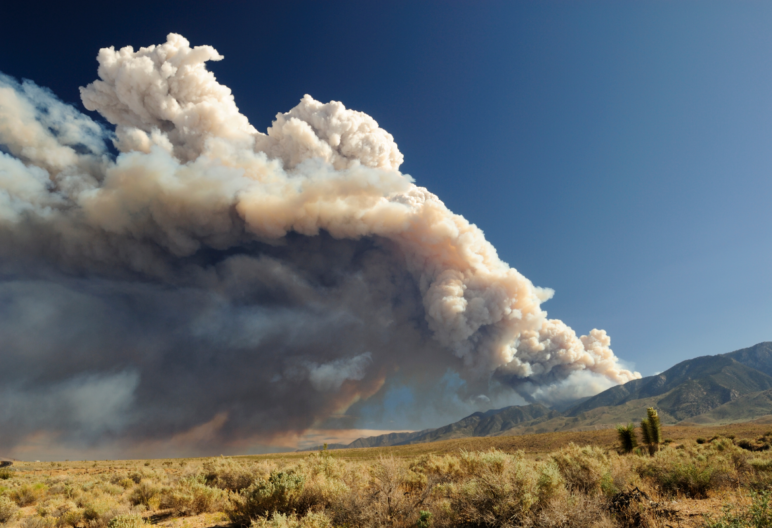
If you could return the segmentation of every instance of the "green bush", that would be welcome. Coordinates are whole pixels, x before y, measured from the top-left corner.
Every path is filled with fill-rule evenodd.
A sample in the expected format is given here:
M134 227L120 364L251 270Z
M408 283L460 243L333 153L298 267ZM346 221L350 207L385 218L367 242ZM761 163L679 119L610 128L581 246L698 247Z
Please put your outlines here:
M284 514L291 513L295 510L298 499L304 489L305 479L304 475L291 471L273 471L268 479L257 479L252 484L233 499L231 506L227 513L231 521L242 526L248 526L252 520L267 516L276 512Z

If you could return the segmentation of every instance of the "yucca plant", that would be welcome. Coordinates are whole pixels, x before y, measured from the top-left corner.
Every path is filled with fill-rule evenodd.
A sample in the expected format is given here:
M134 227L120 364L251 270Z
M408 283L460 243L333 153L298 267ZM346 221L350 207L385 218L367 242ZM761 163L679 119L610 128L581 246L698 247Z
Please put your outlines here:
M652 406L647 409L647 418L641 420L641 431L644 444L648 446L649 451L653 456L653 453L659 450L662 439L661 424L657 412Z
M622 450L625 453L631 453L638 446L634 423L630 423L626 426L621 425L617 427L618 435Z

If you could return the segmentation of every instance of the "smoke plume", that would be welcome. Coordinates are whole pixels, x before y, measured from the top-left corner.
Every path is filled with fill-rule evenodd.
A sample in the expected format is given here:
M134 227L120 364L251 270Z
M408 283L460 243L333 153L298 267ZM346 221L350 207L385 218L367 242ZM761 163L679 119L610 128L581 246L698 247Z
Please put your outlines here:
M540 305L552 296L502 261L480 230L398 169L404 159L393 138L369 116L336 102L321 103L307 95L262 134L240 113L230 89L218 83L205 64L224 58L211 46L191 47L184 37L172 33L165 44L145 48L101 49L97 80L80 90L83 105L115 126L110 131L33 83L0 76L0 335L2 342L0 445L10 449L42 436L67 444L157 445L206 425L208 434L195 436L198 450L234 449L301 432L377 393L393 372L410 373L422 386L438 380L450 369L460 374L472 396L484 392L493 380L533 397L581 373L619 384L641 376L621 367L605 331L594 329L581 337L559 320L549 319ZM116 158L105 144L109 140L119 153Z

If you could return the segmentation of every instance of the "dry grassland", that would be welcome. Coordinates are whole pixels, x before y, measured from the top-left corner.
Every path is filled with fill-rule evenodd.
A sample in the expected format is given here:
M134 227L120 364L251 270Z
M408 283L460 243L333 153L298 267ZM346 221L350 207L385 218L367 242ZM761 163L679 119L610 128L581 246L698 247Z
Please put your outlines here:
M753 423L719 427L665 426L663 436L670 442L653 456L642 454L619 455L616 451L616 430L606 430L466 439L397 447L203 459L22 463L0 470L0 523L12 528L140 528L152 524L168 528L199 528L219 526L251 526L255 528L412 527L549 527L553 528L656 527L729 527L772 526L772 513L765 502L772 480L772 425ZM751 518L752 511L769 516L763 525ZM733 504L734 513L723 514L722 507Z

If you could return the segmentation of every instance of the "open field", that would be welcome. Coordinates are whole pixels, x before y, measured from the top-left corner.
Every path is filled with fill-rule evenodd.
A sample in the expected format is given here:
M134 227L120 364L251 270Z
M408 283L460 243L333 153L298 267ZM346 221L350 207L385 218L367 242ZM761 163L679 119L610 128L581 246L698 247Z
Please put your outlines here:
M59 462L16 462L13 467L0 469L0 523L17 528L138 528L151 523L166 528L199 528L221 526L287 527L454 526L614 527L619 526L719 526L706 523L706 515L720 516L723 505L732 504L737 511L749 511L752 493L772 487L772 426L761 422L716 427L664 427L663 438L669 441L654 457L644 453L618 455L615 430L551 433L539 435L475 438L406 446L221 458Z
M616 428L606 428L592 431L571 431L526 435L510 435L456 439L424 444L358 449L342 449L329 451L329 456L346 459L373 460L385 455L406 458L428 455L458 454L464 451L476 451L496 449L509 453L521 450L528 456L535 457L566 447L571 443L596 446L609 450L614 450L618 446ZM763 419L752 422L717 426L663 426L663 438L677 443L694 442L699 438L710 438L717 435L723 436L733 435L739 438L755 438L772 430L772 420ZM304 451L295 453L279 453L239 457L259 460L296 459L308 456L309 452Z

